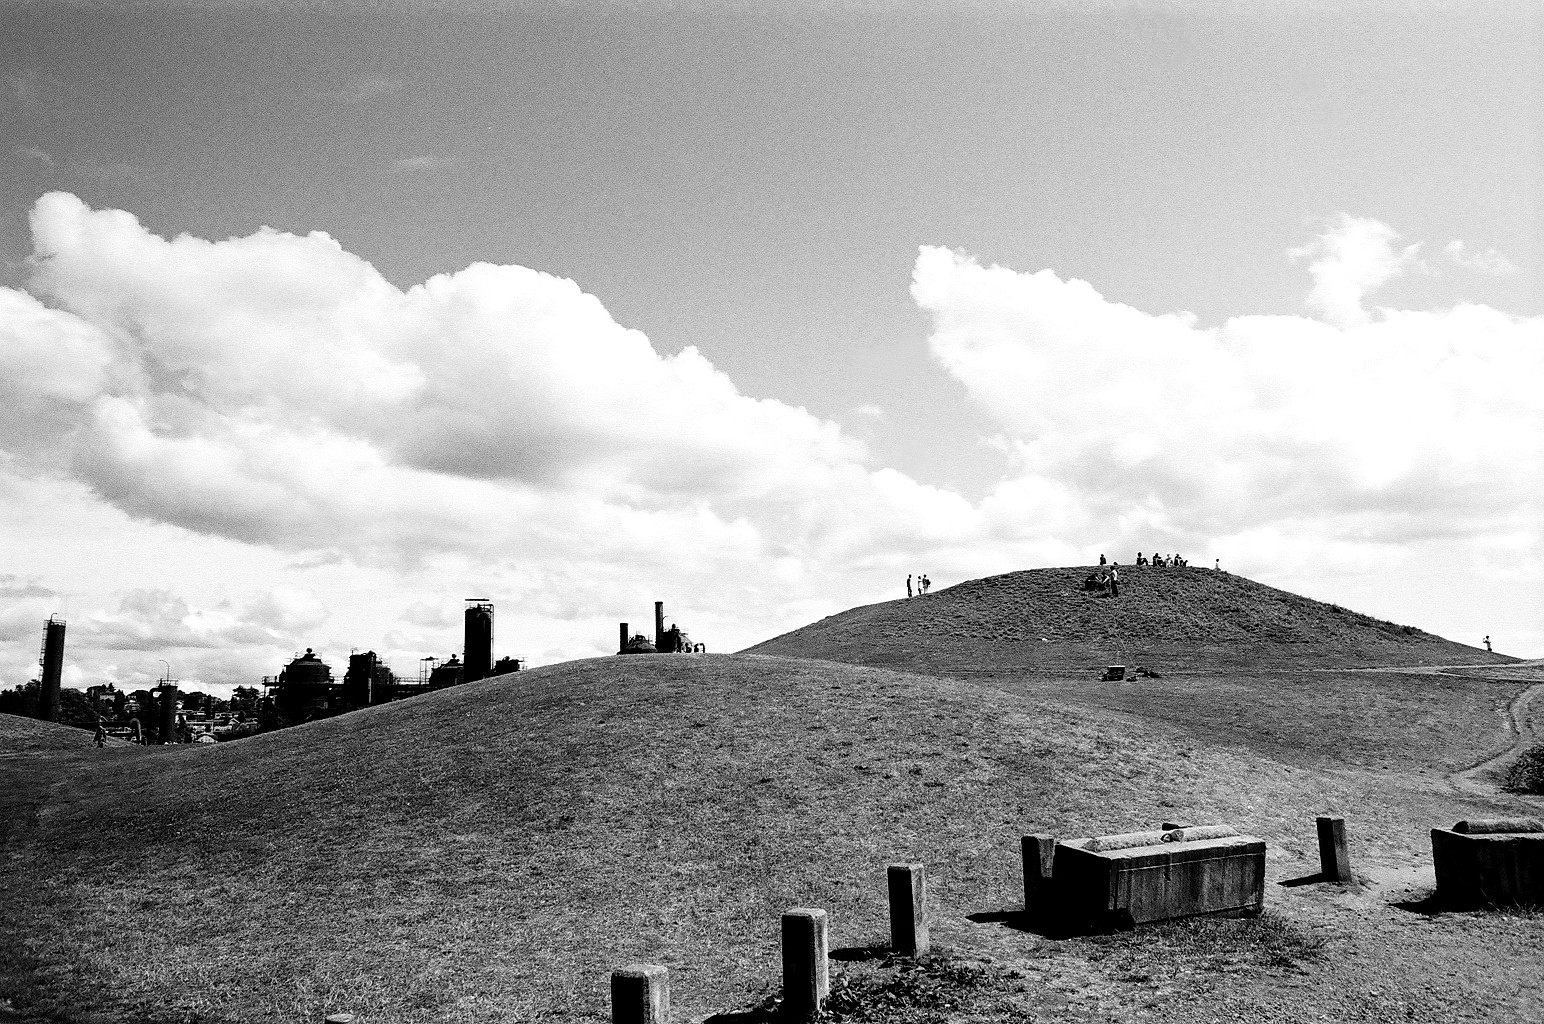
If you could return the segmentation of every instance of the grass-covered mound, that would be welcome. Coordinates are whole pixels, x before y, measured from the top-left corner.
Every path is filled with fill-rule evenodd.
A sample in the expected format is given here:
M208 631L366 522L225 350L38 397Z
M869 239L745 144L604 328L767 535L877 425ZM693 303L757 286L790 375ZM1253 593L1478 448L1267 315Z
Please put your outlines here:
M85 730L78 727L43 721L11 714L0 714L0 757L25 752L83 749L94 746L94 732Z
M1189 669L1232 667L1409 665L1503 663L1513 660L1449 641L1409 626L1387 622L1212 569L1121 566L1119 597L1081 589L1093 567L1038 568L973 580L927 595L850 609L749 648L749 652L837 661L924 672L1037 671L1083 671L1108 664L1147 665Z
M1362 818L1390 844L1420 844L1425 821L1397 800L1366 798L1359 785L1262 758L1210 750L1172 729L969 684L828 663L725 656L596 659L502 677L218 747L84 749L0 760L0 812L11 825L3 850L0 994L36 1016L51 1010L64 1020L292 1022L346 1009L369 1021L605 1019L607 971L632 960L668 964L684 1020L744 1003L778 976L777 916L790 905L827 907L836 947L884 941L884 863L914 857L929 865L937 942L968 944L981 931L1017 947L1029 940L965 918L1019 906L1018 836L1037 829L1068 836L1151 826L1166 816L1228 821L1301 854L1312 846L1304 824L1327 807L1368 804Z

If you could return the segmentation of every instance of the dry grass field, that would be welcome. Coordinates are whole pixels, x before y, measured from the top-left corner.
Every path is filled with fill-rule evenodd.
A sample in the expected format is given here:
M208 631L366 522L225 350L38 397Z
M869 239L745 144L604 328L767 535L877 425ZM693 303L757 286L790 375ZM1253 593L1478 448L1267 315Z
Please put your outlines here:
M754 1021L777 989L779 913L793 905L828 909L838 970L832 1018L857 1021L1504 1021L1544 1019L1544 916L1434 912L1427 829L1466 817L1538 811L1540 800L1454 785L1453 775L1514 743L1502 713L1529 684L1503 659L1360 617L1329 639L1255 642L1256 656L1192 649L1176 626L1150 663L1161 678L1096 684L1090 670L1108 660L1087 635L1064 630L1060 665L980 652L942 593L851 612L935 621L934 643L870 658L912 659L913 672L836 661L816 624L761 647L800 653L593 659L501 677L310 725L213 747L92 749L89 734L0 717L0 1021L297 1022L347 1010L362 1024L444 1021L607 1021L607 972L638 959L670 966L678 1021ZM1105 936L1055 937L1028 931L1022 920L1018 837L1029 830L1071 836L1151 827L1164 818L1228 822L1269 842L1267 912L1261 919L1191 921ZM921 965L885 957L884 864L905 858L927 863L938 957ZM1314 815L1346 816L1358 885L1284 884L1315 872ZM983 589L959 614L1039 624L993 603L1058 606L1060 590L1032 578L1029 596ZM1216 638L1237 628L1219 611L1192 620ZM1481 664L1485 674L1446 674L1421 664ZM879 638L898 646L915 626L902 624ZM1381 654L1398 672L1368 671ZM1127 636L1144 614L1133 599Z

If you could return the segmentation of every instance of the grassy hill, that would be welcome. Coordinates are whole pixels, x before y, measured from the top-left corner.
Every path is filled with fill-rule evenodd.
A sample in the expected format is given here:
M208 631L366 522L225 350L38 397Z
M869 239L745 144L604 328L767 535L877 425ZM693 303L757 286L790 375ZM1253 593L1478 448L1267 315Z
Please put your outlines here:
M57 751L88 748L94 746L94 733L80 728L8 714L0 714L0 756L39 751Z
M677 1020L694 1021L753 1001L778 979L778 914L794 905L828 908L834 947L860 950L885 941L884 864L914 857L929 865L936 940L998 980L934 1020L1317 1020L1326 990L1342 1000L1382 985L1418 993L1416 1019L1521 1019L1537 986L1507 989L1544 942L1544 920L1446 920L1344 907L1307 889L1272 889L1273 913L1257 928L1215 923L1134 938L1049 940L1004 925L1021 899L1017 838L1028 830L1075 836L1150 826L1166 817L1228 821L1271 842L1273 880L1313 870L1313 814L1340 811L1352 818L1359 867L1407 864L1432 823L1514 806L1455 793L1404 766L1496 744L1495 683L1444 679L1451 710L1420 734L1432 756L1388 742L1393 768L1321 763L1286 744L1273 755L1226 739L1206 743L1174 723L1001 685L757 655L593 659L488 680L264 736L210 747L29 749L0 760L0 1020L95 1022L294 1022L345 1009L361 1022L607 1020L606 972L629 961L663 962L673 971ZM1427 976L1445 977L1440 992L1421 988ZM1342 1020L1384 1020L1347 1009Z
M1162 672L1240 667L1326 667L1498 663L1512 660L1403 626L1272 588L1230 573L1191 567L1175 569L1122 566L1119 598L1080 589L1094 567L1066 567L1025 570L970 581L918 598L897 600L850 609L749 648L749 652L845 662L924 672L1060 672L1089 670L1108 664L1146 665Z

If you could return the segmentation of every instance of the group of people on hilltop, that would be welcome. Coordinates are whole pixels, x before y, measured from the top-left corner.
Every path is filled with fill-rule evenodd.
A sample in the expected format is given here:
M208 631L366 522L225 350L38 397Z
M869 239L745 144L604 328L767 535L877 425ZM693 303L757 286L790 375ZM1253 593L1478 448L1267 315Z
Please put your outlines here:
M1154 553L1150 561L1139 551L1136 557L1136 565L1140 566L1167 567L1187 567L1189 562L1177 553L1170 556Z
M929 578L923 574L917 574L916 579L915 596L921 596L928 593L931 584ZM908 575L906 582L906 587L907 597L910 598L914 596L913 582L913 575Z
M1188 566L1188 560L1177 553L1170 556L1165 556L1155 553L1150 560L1140 551L1136 555L1135 565L1167 568ZM1104 567L1107 563L1106 556L1101 553L1098 560L1099 565ZM1220 570L1220 558L1214 565L1214 569Z

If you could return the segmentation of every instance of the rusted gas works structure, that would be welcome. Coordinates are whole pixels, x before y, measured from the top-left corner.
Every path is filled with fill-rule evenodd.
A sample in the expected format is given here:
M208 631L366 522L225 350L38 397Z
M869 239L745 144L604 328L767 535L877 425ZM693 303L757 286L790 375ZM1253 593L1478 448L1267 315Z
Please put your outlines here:
M667 630L665 626L664 601L655 601L654 606L654 636L652 640L642 634L629 635L629 622L619 622L619 645L618 654L683 653L689 652L694 648L686 633L674 624Z
M43 721L58 722L60 713L60 695L66 622L51 615L44 625L43 641L39 659L41 668L40 683L36 716Z
M494 621L494 607L491 601L485 598L466 598L462 682L470 682L484 678L491 674L493 662Z

